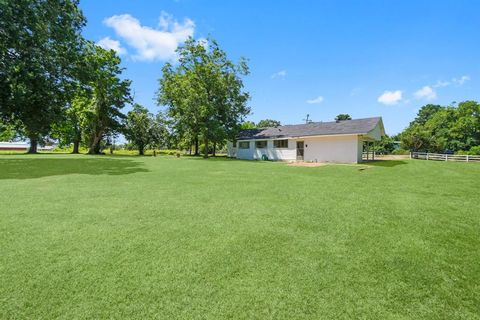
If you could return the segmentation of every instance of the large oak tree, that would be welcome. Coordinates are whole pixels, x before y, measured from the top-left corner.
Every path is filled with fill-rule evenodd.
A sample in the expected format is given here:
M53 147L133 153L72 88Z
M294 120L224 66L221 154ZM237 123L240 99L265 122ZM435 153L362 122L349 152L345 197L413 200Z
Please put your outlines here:
M123 130L124 121L127 117L120 111L127 104L131 102L130 87L131 81L119 78L124 70L120 65L121 61L113 50L106 50L93 44L89 44L89 51L85 55L85 66L91 73L88 86L92 89L92 102L86 114L86 125L85 132L88 136L88 140L89 154L97 154L101 152L101 142L104 137L110 135L115 135Z
M36 153L38 140L50 133L52 124L60 118L69 99L73 82L75 82L75 74L76 62L79 58L82 44L82 39L80 32L85 23L84 17L79 9L77 0L1 0L0 5L0 116L6 121L21 125L31 143L29 153Z
M241 59L238 64L233 63L215 40L199 41L189 38L184 45L178 48L179 64L174 66L168 62L162 69L163 75L160 81L160 88L158 94L158 104L168 106L167 114L172 120L174 129L176 133L191 140L196 146L196 154L198 154L198 140L202 137L205 147L204 157L208 157L210 141L214 144L221 143L227 139L233 139L240 128L240 124L251 109L247 106L249 94L245 92L241 76L247 75L249 71L245 60Z

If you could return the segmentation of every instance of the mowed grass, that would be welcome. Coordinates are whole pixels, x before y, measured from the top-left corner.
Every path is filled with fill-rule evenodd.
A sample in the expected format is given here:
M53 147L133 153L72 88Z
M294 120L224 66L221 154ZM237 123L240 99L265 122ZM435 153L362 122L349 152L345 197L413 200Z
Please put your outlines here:
M480 319L480 165L471 163L431 162L416 160L380 162L373 165L331 165L314 168L290 167L280 163L195 158L46 155L0 156L0 318L71 319L111 318L206 319Z

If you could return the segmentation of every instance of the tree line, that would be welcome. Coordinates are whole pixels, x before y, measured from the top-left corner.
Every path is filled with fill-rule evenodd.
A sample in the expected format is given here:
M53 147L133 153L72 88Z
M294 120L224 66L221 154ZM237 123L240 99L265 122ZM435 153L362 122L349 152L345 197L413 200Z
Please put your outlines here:
M409 125L399 136L403 148L413 151L420 151L441 153L446 152L450 152L480 154L480 104L475 101L466 101L445 106L430 104L423 106L419 111L416 117Z
M241 77L249 73L245 58L237 64L231 62L215 40L198 41L190 37L177 51L179 59L176 64L168 63L163 67L157 95L157 105L166 107L165 111L154 115L141 105L134 103L131 91L131 81L124 78L120 59L114 50L106 50L81 36L81 30L86 24L86 20L78 6L78 0L6 0L0 2L0 139L5 140L16 138L26 138L30 140L29 153L36 153L38 144L48 139L54 139L64 146L73 145L73 153L78 153L81 146L87 147L90 154L98 154L120 134L136 145L141 155L147 147L178 147L195 146L195 154L199 154L199 141L205 145L207 157L211 146L221 145L236 135L245 116L251 112L247 104L250 95L244 90ZM133 108L126 114L121 110L129 105Z

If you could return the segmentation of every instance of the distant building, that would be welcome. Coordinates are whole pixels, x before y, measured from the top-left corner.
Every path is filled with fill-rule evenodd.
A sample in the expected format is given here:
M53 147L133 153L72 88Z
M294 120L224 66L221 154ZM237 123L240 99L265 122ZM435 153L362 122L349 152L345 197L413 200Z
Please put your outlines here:
M29 147L29 143L23 142L0 142L0 152L1 150L6 151L27 151Z
M0 151L25 151L25 152L29 149L30 145L29 143L25 142L0 142ZM37 148L40 151L49 151L53 150L56 146L56 145L43 146L43 147L39 145Z

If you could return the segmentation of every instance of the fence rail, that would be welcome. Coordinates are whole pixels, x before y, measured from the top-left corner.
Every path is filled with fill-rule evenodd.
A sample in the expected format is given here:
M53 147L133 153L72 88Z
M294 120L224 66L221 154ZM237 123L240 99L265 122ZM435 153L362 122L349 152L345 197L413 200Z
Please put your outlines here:
M413 159L429 160L440 161L450 161L471 162L480 162L480 155L466 155L444 154L433 153L417 152L411 152L410 154L410 158Z

